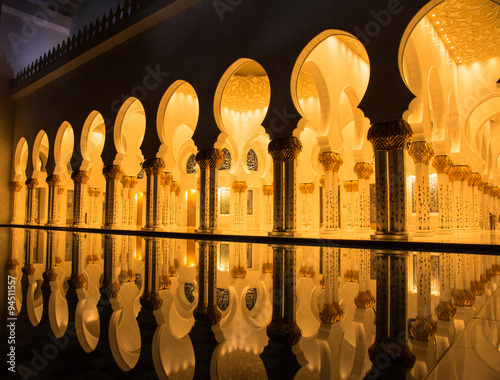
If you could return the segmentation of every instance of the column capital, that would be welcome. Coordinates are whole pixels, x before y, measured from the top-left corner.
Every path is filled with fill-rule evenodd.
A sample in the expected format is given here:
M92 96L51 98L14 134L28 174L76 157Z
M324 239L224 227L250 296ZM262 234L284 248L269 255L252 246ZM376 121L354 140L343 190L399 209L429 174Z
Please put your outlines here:
M338 172L343 163L343 159L341 155L337 153L333 152L321 152L318 157L318 161L322 166L325 171L329 171Z
M130 186L131 181L131 177L126 176L122 176L120 182L123 186L123 188L129 188Z
M301 183L300 185L299 183L299 190L301 194L306 194L306 185L305 183Z
M57 192L59 195L63 194L65 189L64 186L60 185L58 185L57 188Z
M410 146L408 151L409 155L413 158L415 164L422 164L429 165L431 160L434 155L434 151L432 146L430 143L423 141L419 141L417 142L413 142Z
M75 183L86 184L88 181L90 177L89 174L89 172L80 170L76 170L78 171L74 171L71 175L71 178Z
M176 181L172 181L170 189L171 192L178 192L176 191L180 188L179 187Z
M374 171L373 166L371 163L365 162L357 162L354 167L354 171L358 178L359 179L364 179L369 180L371 177Z
M405 120L397 120L395 121L373 124L368 131L367 139L372 143L374 151L386 151L398 149L405 149L413 134L411 127Z
M315 190L315 187L314 183L307 183L306 186L306 194L313 194L314 190Z
M95 197L98 197L101 193L101 192L100 188L96 188L94 189L95 191Z
M484 183L484 194L489 195L490 195L492 187L489 183L485 182Z
M15 192L19 192L21 191L23 186L21 182L17 182L13 181L10 184L10 186L11 190Z
M95 194L95 190L97 189L93 188L89 188L88 191L90 197L93 197Z
M38 179L35 178L31 178L26 180L25 185L30 189L35 189L38 185L39 183Z
M481 180L478 184L478 189L479 191L483 191L486 183L481 179Z
M173 176L171 172L165 172L163 173L162 174L162 185L165 186L171 186L171 184L173 180Z
M49 186L50 187L55 187L60 181L60 176L56 175L51 175L46 178L46 182Z
M234 183L233 181L232 188L233 192L238 193L243 193L247 190L248 186L246 182L244 181L235 181Z
M434 157L432 164L438 174L448 174L451 167L454 166L453 162L449 156L443 155L438 155Z
M221 150L217 149L208 149L206 150L199 151L196 155L195 159L198 164L202 170L209 168L212 169L217 169L223 160L223 155Z
M143 162L143 166L142 166L147 176L156 175L160 174L165 167L165 163L163 159L161 158L151 158L153 159L148 159Z
M131 181L129 187L132 189L134 189L138 183L138 179L135 177L130 177Z
M468 181L469 178L472 172L470 168L466 165L453 165L449 170L448 174L449 174L451 182L452 181Z
M325 177L323 174L320 178L320 186L324 188L325 186Z
M263 188L263 195L268 195L272 196L273 194L273 186L271 185L264 185Z
M480 174L476 172L472 172L470 177L468 181L469 186L479 186L479 185L482 180L482 178Z
M291 161L296 160L299 154L302 150L302 144L297 137L287 137L285 138L280 138L274 139L269 142L268 148L268 152L271 156L274 162L280 162Z
M499 198L500 196L500 188L497 186L492 186L491 191L490 189L490 194L491 196Z
M352 192L358 192L359 190L359 181L357 180L353 180L351 181L352 183Z
M345 190L350 193L351 191L352 193L352 189L353 185L351 180L346 180L343 185Z
M103 176L104 174L106 180L118 180L122 177L123 173L124 173L122 167L118 165L110 165L103 168Z

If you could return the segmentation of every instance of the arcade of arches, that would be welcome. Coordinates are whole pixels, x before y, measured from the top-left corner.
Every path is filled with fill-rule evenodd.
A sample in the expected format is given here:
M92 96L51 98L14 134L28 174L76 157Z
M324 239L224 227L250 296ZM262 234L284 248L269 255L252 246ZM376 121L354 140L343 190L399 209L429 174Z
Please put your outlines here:
M155 114L147 114L140 100L132 96L124 100L114 121L105 121L99 110L92 110L82 127L63 122L53 140L41 129L32 142L21 136L15 147L11 187L13 196L11 223L16 224L69 225L101 228L163 230L190 227L202 232L255 229L276 234L297 235L299 230L319 230L325 234L342 230L373 233L373 238L408 239L408 232L415 236L490 229L499 213L500 121L500 90L495 83L500 75L500 54L496 43L462 25L455 25L449 15L460 2L450 0L443 3L409 26L400 47L400 72L415 97L400 121L372 124L358 106L366 91L370 78L370 58L359 40L342 31L324 31L304 47L295 64L290 83L291 95L300 119L288 136L271 139L274 121L288 121L286 112L271 110L275 115L270 128L263 128L273 91L265 68L252 59L239 59L231 65L220 79L212 101L215 120L220 133L212 148L198 151L195 133L200 113L197 91L189 82L179 80L166 88ZM486 14L481 16L474 7L464 11L463 18L478 19L486 28L499 23L498 5L487 1L477 1L475 6ZM155 155L144 151L143 139L154 133L162 143ZM110 147L115 150L113 163L104 165L101 155Z

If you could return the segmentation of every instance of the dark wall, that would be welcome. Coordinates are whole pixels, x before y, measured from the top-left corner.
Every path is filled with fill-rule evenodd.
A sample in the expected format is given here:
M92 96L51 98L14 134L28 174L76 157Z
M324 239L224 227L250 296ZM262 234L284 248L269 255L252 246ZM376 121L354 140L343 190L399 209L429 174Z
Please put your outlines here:
M412 96L400 76L398 65L398 50L403 33L413 17L427 1L404 0L377 1L263 0L219 1L207 0L200 2L189 9L151 28L17 101L15 141L25 135L31 149L38 130L45 129L49 134L51 152L57 129L64 120L70 122L74 129L76 148L85 119L92 110L100 111L109 124L103 157L105 164L111 164L115 153L112 137L112 129L118 108L128 95L140 95L146 111L147 128L142 150L147 158L153 157L160 146L156 131L156 115L160 99L171 83L181 79L191 82L198 95L200 106L200 118L194 137L198 149L211 149L219 133L213 114L213 99L218 82L229 66L239 58L251 58L260 63L268 74L271 85L271 103L264 124L272 138L290 135L299 118L291 100L290 81L293 67L301 51L315 36L328 29L344 30L358 37L367 49L371 65L371 76L367 92L359 107L372 122L399 119L407 108ZM150 90L140 91L147 76ZM284 109L289 116L285 121L279 117ZM77 168L79 161L77 153L72 165Z

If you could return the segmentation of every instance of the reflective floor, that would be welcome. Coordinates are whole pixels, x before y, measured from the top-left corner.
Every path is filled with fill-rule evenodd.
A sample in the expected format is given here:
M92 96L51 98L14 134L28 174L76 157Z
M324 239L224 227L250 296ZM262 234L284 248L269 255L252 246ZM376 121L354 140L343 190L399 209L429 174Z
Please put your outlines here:
M98 234L36 229L0 228L0 244L6 248L4 278L15 278L15 291L10 288L8 310L7 322L15 322L15 372L5 378L72 379L147 379L151 378L172 379L376 379L400 378L413 379L500 379L500 297L497 289L500 284L500 256L463 253L344 248L325 240L315 246L249 243ZM493 254L496 250L496 234L485 233L468 235L471 244L489 244ZM462 249L474 252L474 245Z

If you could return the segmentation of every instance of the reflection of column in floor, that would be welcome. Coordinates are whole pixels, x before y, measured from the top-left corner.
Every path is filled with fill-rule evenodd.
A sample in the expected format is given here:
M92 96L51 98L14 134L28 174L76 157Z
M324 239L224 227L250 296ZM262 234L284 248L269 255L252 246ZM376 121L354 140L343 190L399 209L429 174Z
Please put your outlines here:
M416 255L416 272L415 274L417 282L417 315L415 320L411 325L410 330L410 334L413 338L413 351L416 357L416 362L413 370L416 378L423 378L427 373L428 369L433 363L429 356L429 350L435 348L432 342L438 326L432 317L431 306L431 255L427 252L418 252Z
M381 251L376 251L377 279L376 308L376 333L375 342L369 347L369 355L373 366L367 376L372 376L380 378L405 379L407 371L413 367L415 361L415 357L408 345L406 328L407 320L407 281L408 273L407 252L389 253Z
M374 315L372 307L375 303L375 298L372 294L370 288L370 250L356 250L355 254L359 256L359 289L357 294L354 299L356 310L353 319L353 324L356 337L356 347L355 356L351 372L349 378L362 378L364 374L364 364L368 355L368 348L371 343L372 337L372 328L374 324Z

